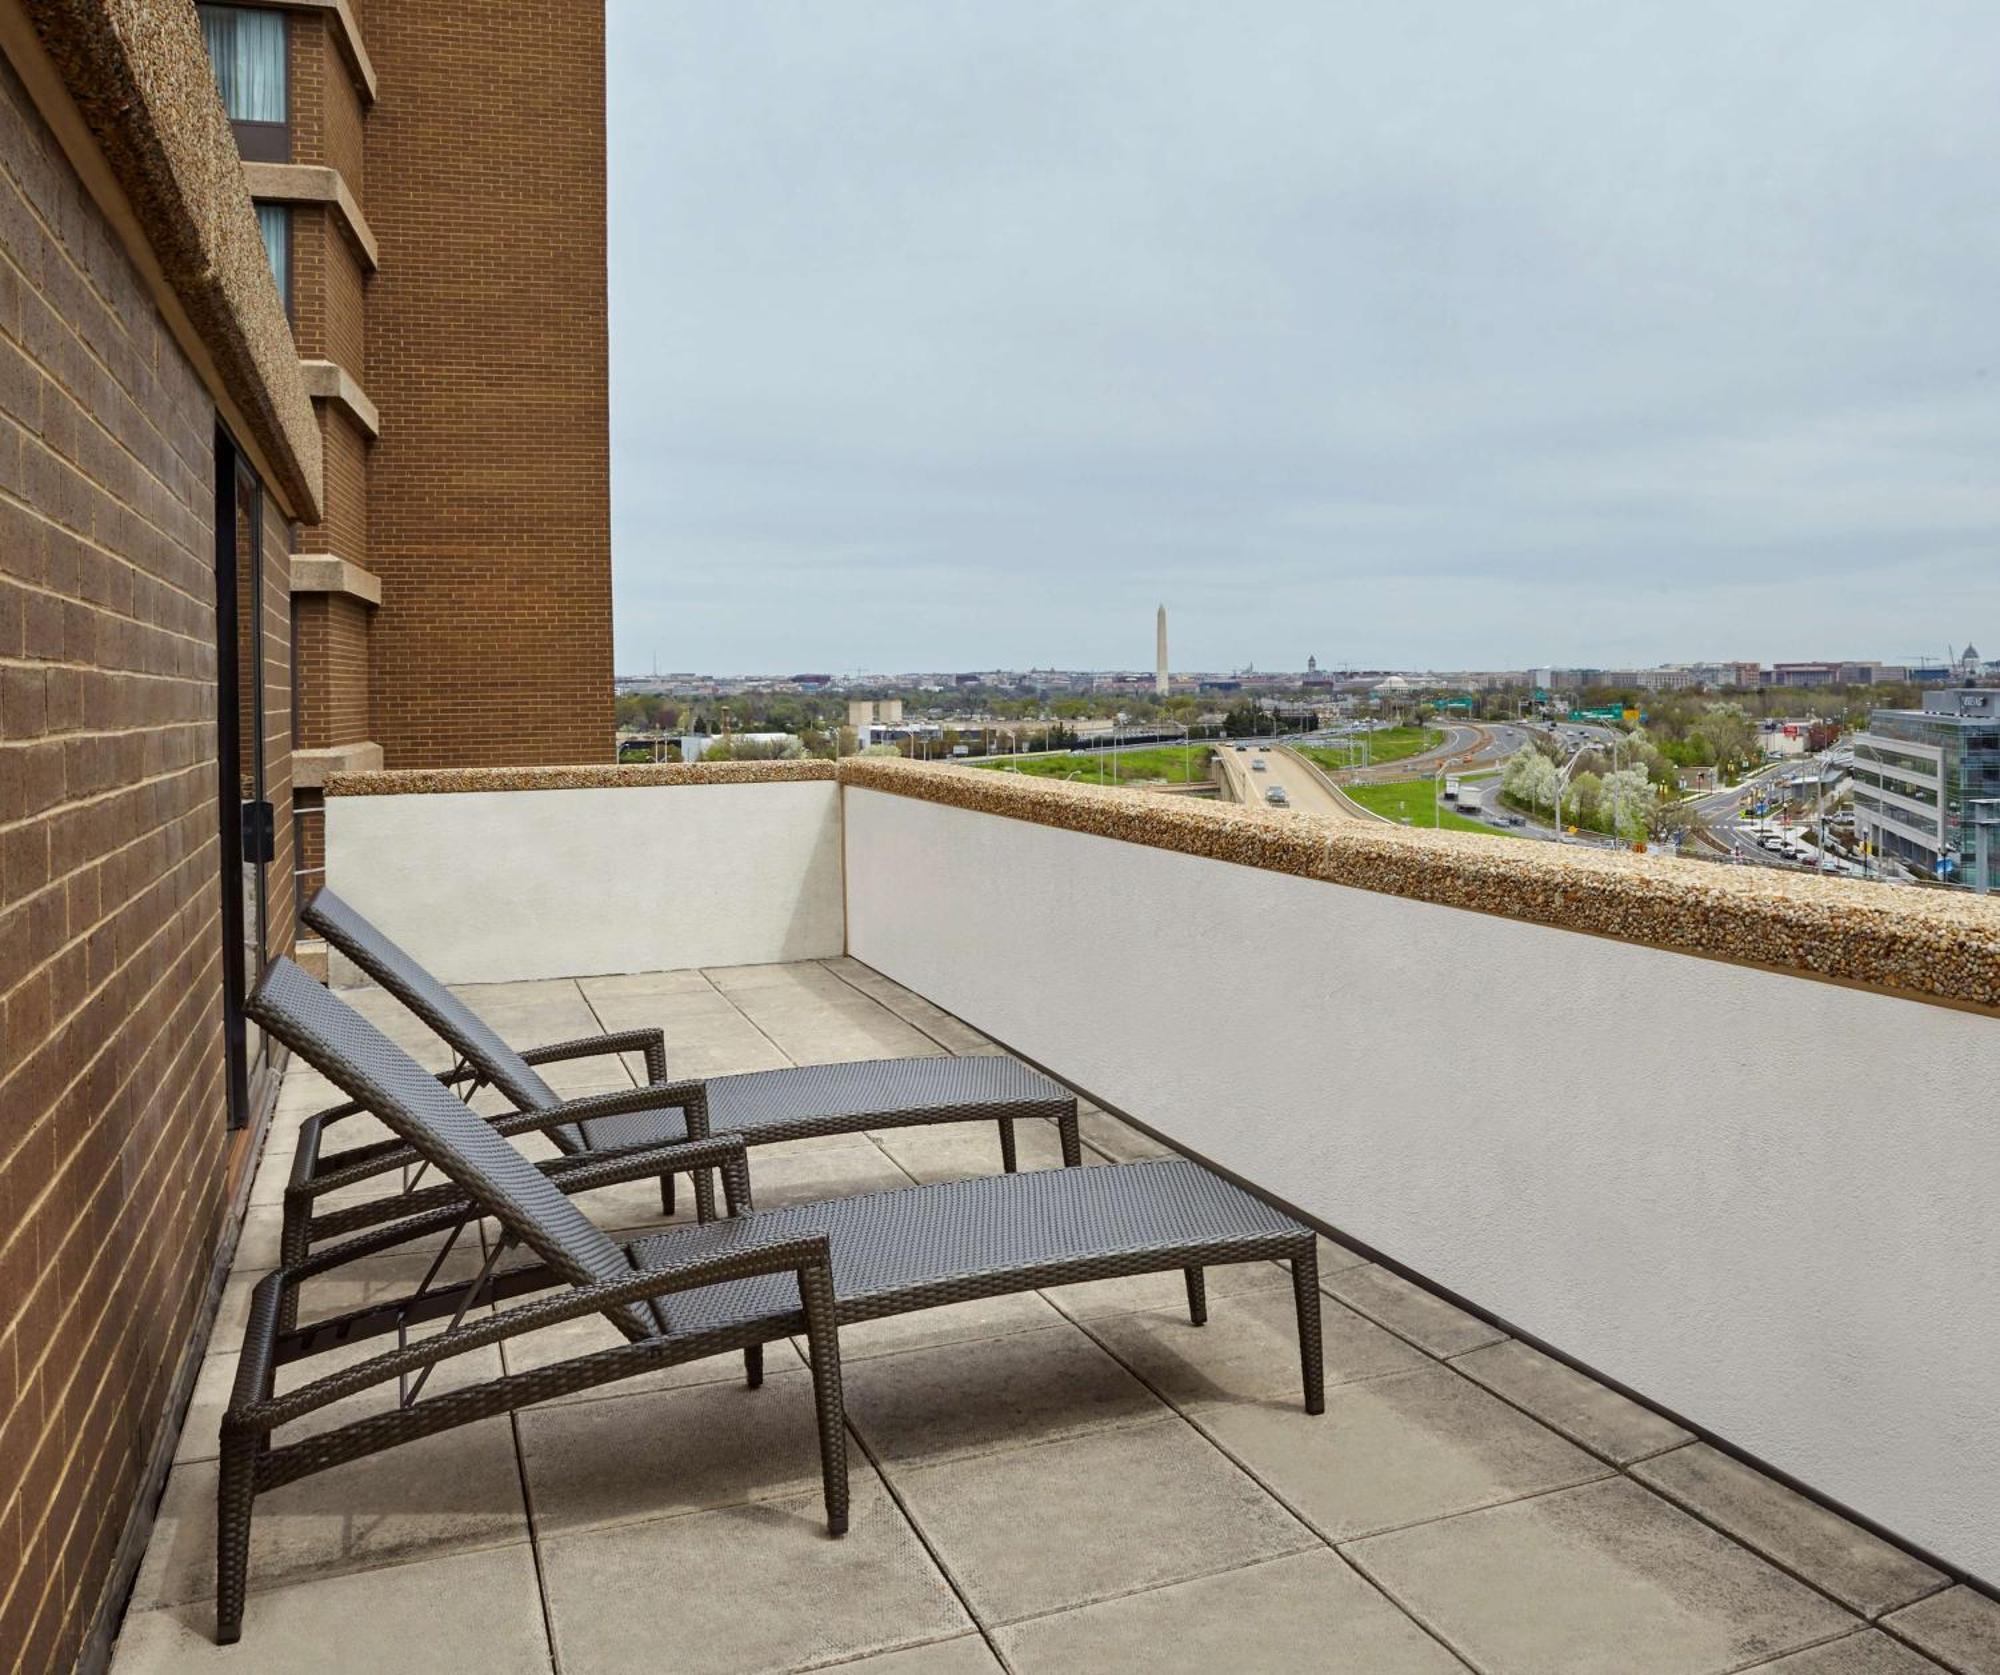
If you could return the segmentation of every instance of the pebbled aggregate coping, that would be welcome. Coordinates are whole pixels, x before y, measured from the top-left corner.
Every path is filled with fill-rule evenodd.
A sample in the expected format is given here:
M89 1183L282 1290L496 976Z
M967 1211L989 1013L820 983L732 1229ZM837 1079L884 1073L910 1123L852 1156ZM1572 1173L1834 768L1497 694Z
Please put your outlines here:
M336 775L326 789L333 796L839 780L841 784L1071 831L1788 973L1819 978L2000 1015L2000 899L1653 856L1633 855L1133 793L1129 790L884 758L848 758L837 765L826 760L500 769L401 770Z
M1550 844L1194 801L1135 796L1116 788L882 759L853 759L839 764L843 784L1422 901L1992 1012L2000 1012L2000 898Z
M610 788L647 786L829 781L836 779L835 764L828 759L781 761L725 761L684 764L592 764L503 768L407 769L341 773L330 777L325 789L328 796L374 796Z

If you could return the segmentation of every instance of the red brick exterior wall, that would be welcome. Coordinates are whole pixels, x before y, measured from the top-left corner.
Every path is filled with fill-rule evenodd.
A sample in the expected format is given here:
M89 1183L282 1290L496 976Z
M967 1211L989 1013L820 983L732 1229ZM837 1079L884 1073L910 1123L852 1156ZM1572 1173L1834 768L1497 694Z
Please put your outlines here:
M102 1587L197 1317L223 1217L225 1121L212 491L214 408L117 242L5 64L0 62L0 1177L0 1661L31 1670L68 1668ZM283 804L288 785L289 599L275 583L265 594L271 791ZM282 946L292 923L275 890L271 940Z
M320 748L367 737L369 703L369 607L345 595L303 594L297 596L300 663L313 668L315 678L300 690L300 747Z
M380 99L367 116L368 191L363 206L381 246L381 269L369 282L365 388L383 412L383 434L370 455L370 566L383 577L384 602L371 627L373 734L391 766L609 761L612 752L603 6L575 0L400 0L368 9L362 28L381 75Z

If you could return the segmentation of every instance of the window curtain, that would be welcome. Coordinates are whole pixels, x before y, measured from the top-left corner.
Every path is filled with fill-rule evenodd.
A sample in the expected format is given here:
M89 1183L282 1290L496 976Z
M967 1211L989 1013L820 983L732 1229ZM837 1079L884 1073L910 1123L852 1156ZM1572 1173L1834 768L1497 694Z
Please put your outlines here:
M209 53L225 108L232 121L286 123L286 21L282 12L203 4L200 10Z
M258 203L256 209L260 230L279 293L289 311L291 300L289 285L289 207L282 204Z

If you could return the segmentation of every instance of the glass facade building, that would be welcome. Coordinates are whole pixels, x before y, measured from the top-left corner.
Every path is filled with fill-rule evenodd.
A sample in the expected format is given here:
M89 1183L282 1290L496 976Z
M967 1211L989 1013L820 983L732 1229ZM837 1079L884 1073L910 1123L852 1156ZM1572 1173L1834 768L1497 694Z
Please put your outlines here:
M2000 889L2000 689L1944 689L1926 694L1922 710L1877 710L1854 745L1854 807L1857 835L1875 855L1887 857L1925 875L1987 891Z

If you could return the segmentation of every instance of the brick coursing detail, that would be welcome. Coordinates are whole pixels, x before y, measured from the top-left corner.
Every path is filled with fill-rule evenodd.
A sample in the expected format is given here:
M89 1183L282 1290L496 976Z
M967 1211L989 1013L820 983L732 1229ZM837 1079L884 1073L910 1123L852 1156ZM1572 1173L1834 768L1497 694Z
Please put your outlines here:
M195 1321L222 1217L226 1136L220 918L212 403L127 258L9 69L0 64L0 1658L26 1670L69 1668L100 1593ZM267 585L264 681L273 703L266 750L282 828L288 827L289 597ZM272 945L288 942L292 920L274 892ZM275 513L266 544L289 539Z

